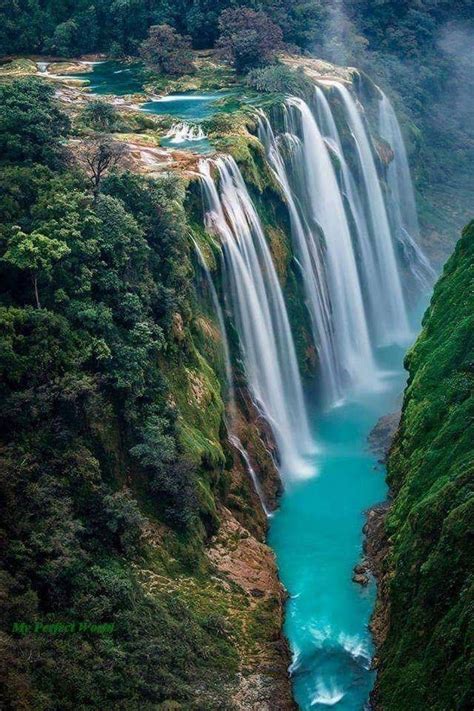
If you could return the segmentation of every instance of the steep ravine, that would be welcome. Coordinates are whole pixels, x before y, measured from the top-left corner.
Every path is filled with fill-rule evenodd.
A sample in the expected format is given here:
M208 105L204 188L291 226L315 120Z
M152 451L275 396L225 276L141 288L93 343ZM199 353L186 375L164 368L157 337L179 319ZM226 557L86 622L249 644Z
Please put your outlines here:
M378 582L378 597L372 621L372 629L377 647L376 661L378 674L371 700L374 708L381 711L404 711L408 709L446 711L472 708L469 679L472 648L473 490L474 385L473 366L474 344L474 222L466 229L435 288L431 303L424 317L422 331L405 362L409 377L403 403L401 422L388 456L388 480L391 492L390 507L377 507L368 514L366 549Z
M25 280L25 288L6 296L4 335L9 344L5 369L9 368L11 360L20 359L24 332L30 328L41 337L42 319L71 319L74 329L78 324L91 337L91 348L100 365L91 365L87 357L78 365L73 359L64 367L67 377L77 376L77 392L70 395L80 401L72 417L64 404L67 417L61 412L58 423L63 417L77 442L77 459L80 464L85 458L98 477L102 497L110 489L130 507L124 514L120 507L107 512L97 525L99 531L107 529L114 541L100 552L106 565L94 548L90 554L98 580L96 587L106 601L102 617L109 619L115 609L112 602L117 587L118 611L114 613L127 632L135 625L131 643L121 627L116 649L101 645L103 640L81 641L77 646L67 641L49 649L44 640L11 637L9 627L4 641L6 662L11 664L9 691L11 697L20 689L26 700L36 697L41 699L40 709L47 709L50 695L54 694L63 708L68 708L70 692L83 693L87 703L87 694L94 694L94 703L98 706L110 703L107 661L119 668L125 658L130 669L129 688L117 690L117 699L126 705L129 701L127 694L134 693L142 703L141 675L147 678L147 701L143 708L178 709L236 709L240 711L289 711L295 708L287 669L291 660L288 645L283 635L283 611L286 595L280 583L273 552L266 543L268 523L249 473L249 463L257 473L266 503L270 509L276 508L281 492L281 481L276 466L276 445L269 426L253 404L236 343L238 338L232 324L228 324L237 408L232 417L232 429L245 449L248 460L230 443L226 426L229 422L226 370L224 365L222 336L206 283L193 250L194 241L202 249L220 295L224 289L219 264L220 253L203 229L202 199L196 174L198 157L185 152L164 150L159 143L167 127L161 118L141 115L131 106L120 108L123 132L115 133L116 140L126 144L125 175L105 180L105 195L92 202L89 188L77 178L84 204L90 205L91 222L99 225L99 246L86 243L95 239L95 233L84 235L79 232L70 237L74 255L84 242L89 246L89 254L80 255L94 277L95 259L90 258L99 250L103 266L110 271L115 268L114 251L125 249L124 261L131 264L131 275L118 272L113 288L119 283L118 298L108 301L109 295L101 296L98 304L93 300L108 281L102 273L94 284L96 291L87 303L71 317L68 305L70 285L60 270L54 271L50 283L45 279L43 309L34 310L30 302L31 285ZM208 125L218 148L235 157L263 226L274 266L283 291L294 340L296 358L302 377L314 391L313 377L317 367L316 356L300 272L290 241L291 223L282 193L265 159L264 149L255 136L257 129L255 115L243 107L231 117L221 117ZM140 466L129 457L130 451L142 447L142 441L130 430L127 419L143 424L143 414L135 403L143 401L143 392L128 406L121 390L118 397L112 388L104 387L103 362L110 357L107 348L128 366L127 357L129 345L136 354L145 334L153 332L158 323L155 336L162 341L160 347L141 354L143 361L140 377L146 382L146 373L160 371L159 398L166 401L165 412L169 409L176 420L179 451L185 461L183 469L190 466L196 491L196 516L188 529L170 524L166 518L159 492L149 490L147 463ZM418 525L419 511L413 512L419 491L407 486L413 458L404 445L413 434L412 417L418 426L419 407L405 403L401 429L390 459L389 473L395 504L385 524L376 516L381 546L376 545L378 538L370 537L368 549L373 543L380 568L380 599L373 624L376 640L380 645L380 679L373 694L374 702L387 711L404 711L411 706L410 690L404 689L402 694L397 686L414 671L400 668L400 679L394 682L390 672L399 662L397 630L393 631L383 601L392 596L392 567L397 571L405 565L406 531ZM363 508L383 493L383 482L373 478L373 462L364 449L366 430L385 407L375 396L374 402L368 402L364 417L354 410L344 410L356 447L351 450L351 460L355 467L353 479L350 468L334 457L335 473L350 477L341 479L341 492L349 489L351 480L358 481L360 463L367 486L360 486L360 501L355 495L350 514L350 541L341 527L339 533L344 534L341 549L349 542L347 560L341 573L349 600L356 601L354 620L354 638L347 640L338 630L336 645L345 649L343 666L356 668L356 698L366 700L373 676L367 661L371 650L364 626L372 601L350 581L351 566L360 546L360 518ZM17 605L20 613L34 618L49 615L52 619L59 614L99 614L92 603L76 597L75 582L70 586L73 590L68 608L59 595L56 607L50 607L50 598L57 594L53 583L46 595L33 577L32 566L24 574L26 593ZM27 363L18 380L9 380L5 389L5 403L13 402L18 418L22 399L38 398L40 404L31 407L36 418L41 410L41 397L48 383L43 383L43 374L31 385ZM73 87L63 88L58 93L72 119L76 133L68 137L72 154L80 155L85 135L81 112L90 99ZM313 419L316 440L322 423L326 447L340 447L340 422L330 417L325 420L318 411ZM144 299L143 322L137 323L136 340L129 344L130 324L136 316L137 305L126 290L140 294L143 285L153 293L152 308ZM22 507L22 480L8 484L6 499L18 500L19 520L36 521L36 512ZM119 335L114 343L107 340L110 331L99 344L95 341L97 326L91 315L98 320L109 318L118 327ZM63 685L50 661L50 655L56 653L59 648L73 671L67 684ZM310 63L315 77L320 78L331 72L347 82L353 78L353 72L315 61ZM122 540L128 533L128 515L140 533L140 548L129 555ZM4 442L6 454L2 460L7 472L18 453L15 433L10 433ZM394 599L403 609L418 583L400 593L400 586L413 575L411 570L400 572L401 583ZM83 685L75 669L93 664L96 657L106 661L105 669L93 670ZM66 474L62 500L77 502L76 481ZM140 259L135 263L134 245L126 242L131 228L133 236L141 230ZM453 396L456 407L461 406L456 399L470 381L466 368L460 376L461 391L457 381ZM14 541L24 533L18 529L11 505L7 523ZM334 700L339 693L322 685L319 696L321 705ZM56 554L48 549L38 552L39 564L47 569ZM96 380L92 394L82 391L84 372L89 378L90 368ZM159 427L152 442L154 452L167 448ZM303 494L312 532L318 538L314 526L314 510L309 499ZM88 523L88 499L76 515L80 526ZM314 602L315 592L324 589L324 579L306 590L307 599ZM413 370L407 394L419 395L417 375ZM315 497L323 498L325 482L332 483L329 476L324 479L322 494L316 477L313 483ZM448 304L457 318L461 313L460 303L455 303L454 289ZM453 595L459 593L458 578L451 578L446 570L442 585L447 578L452 582ZM122 566L127 584L118 585L116 567ZM45 516L45 527L52 531L56 522L54 510L52 517ZM128 584L139 602L132 605L125 600L128 590ZM160 270L163 263L172 268L162 284ZM465 289L465 278L461 267L456 282L459 288ZM423 709L423 691L417 690L417 708ZM310 675L319 669L313 658L308 663ZM412 650L401 645L401 653L408 660ZM450 372L446 365L446 371L433 374L433 382ZM418 357L418 345L411 353L409 362L413 363ZM51 183L56 190L55 175L47 176L46 187ZM8 623L19 614L15 608L9 611ZM447 269L447 275L457 273L461 259L458 255L458 267ZM43 656L46 673L34 661ZM333 511L338 510L338 501L334 500L330 518L334 525ZM76 261L65 268L76 275ZM441 336L441 344L452 340L451 334ZM435 418L440 405L436 402L431 409ZM393 699L400 697L405 705L393 705ZM347 694L344 704L353 704L353 697ZM144 175L157 179L157 185L140 176ZM189 493L184 485L176 498ZM61 220L63 205L59 200L58 215ZM454 318L447 318L447 325L453 329ZM426 321L421 339L430 329ZM446 711L447 707L432 705L438 711ZM97 510L104 506L102 499L98 498ZM64 345L61 333L58 337L60 349ZM359 638L360 626L364 627L362 642ZM22 421L21 426L27 429L31 423ZM419 373L427 370L417 362ZM127 278L127 289L119 290ZM107 243L110 234L117 242ZM120 218L114 224L115 209ZM125 238L119 229L123 221ZM436 368L447 359L440 358ZM460 644L457 638L453 643L458 648ZM30 575L34 582L28 588ZM127 326L121 329L122 318ZM328 494L335 494L333 485ZM369 81L361 75L360 82ZM307 658L315 651L313 645ZM436 294L444 292L439 286ZM281 540L286 538L282 528ZM149 398L157 398L153 391ZM370 81L366 86L373 91ZM455 355L460 355L456 344ZM8 578L7 586L14 585ZM170 168L176 174L168 175ZM443 506L450 497L444 497ZM412 678L418 678L416 669ZM146 624L151 618L154 625ZM37 531L33 528L33 541Z

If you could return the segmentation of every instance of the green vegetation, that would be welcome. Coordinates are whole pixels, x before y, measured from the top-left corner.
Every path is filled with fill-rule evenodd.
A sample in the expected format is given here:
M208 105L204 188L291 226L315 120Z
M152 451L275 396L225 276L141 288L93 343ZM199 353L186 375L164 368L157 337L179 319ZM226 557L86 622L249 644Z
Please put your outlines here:
M0 138L4 157L0 165L0 284L0 468L2 552L0 582L3 692L7 708L62 709L109 708L125 709L185 708L227 709L223 688L231 688L247 647L250 655L260 643L274 639L275 618L268 624L241 588L220 580L204 553L205 540L219 527L218 503L228 493L231 456L223 450L223 404L214 365L221 357L219 335L212 341L201 333L217 328L200 317L194 298L183 183L172 173L156 180L108 169L95 184L72 157L68 143L69 122L55 105L52 88L39 80L25 79L1 87ZM111 635L24 635L13 632L15 622L68 623L76 620L115 625ZM96 126L108 125L114 116L93 103L86 119ZM247 507L248 490L240 501Z
M147 39L140 45L140 54L149 67L160 74L176 75L192 73L194 69L192 58L191 42L189 38L180 36L174 28L167 24L150 26Z
M389 459L389 481L395 498L386 524L391 546L386 570L390 600L390 619L388 636L380 651L381 663L378 680L377 699L384 711L472 709L471 689L473 572L472 523L474 519L473 477L474 473L473 441L474 437L474 222L466 230L435 289L431 304L424 318L422 333L407 356L406 365L410 373L404 401L401 426Z
M68 56L100 51L116 56L136 54L151 25L169 25L182 35L190 35L194 48L208 48L214 46L219 35L219 18L222 12L236 5L232 0L178 0L171 2L164 0L128 0L121 2L110 0L77 0L72 4L66 0L18 0L13 3L1 0L0 11L3 21L0 25L0 55L6 54L40 52ZM324 0L263 0L259 2L248 0L237 4L266 13L282 30L285 42L309 48L316 38L322 22L327 14Z
M190 49L220 48L221 55L241 73L275 62L275 52L283 47L292 52L307 52L340 65L353 65L366 71L391 95L403 124L418 188L421 223L429 237L423 245L440 267L450 250L456 235L469 217L469 196L473 188L472 96L474 92L471 48L474 35L472 0L419 0L416 4L394 0L384 0L375 4L367 0L220 0L141 1L79 0L72 4L66 1L17 0L13 3L3 0L0 4L0 55L40 53L71 57L93 52L104 52L113 57L138 57L141 49L147 63L160 73L148 85L157 93L172 87L169 78L177 77L175 87L177 91L206 88L206 83L186 72L200 71L199 62L192 60ZM260 91L299 91L302 87L276 68L266 73L251 74L250 85ZM10 67L10 73L34 71L26 59ZM435 210L441 199L446 208L439 217Z
M256 68L251 70L246 77L246 81L249 86L259 92L282 94L290 94L304 97L310 94L313 90L313 84L305 74L303 69L299 70L294 70L282 64L275 64L260 68Z
M277 25L263 12L257 12L248 8L242 7L224 10L219 19L220 37L217 45L219 49L221 56L232 64L238 73L244 73L255 67L272 62L276 57L277 52L283 48L283 34L281 28Z

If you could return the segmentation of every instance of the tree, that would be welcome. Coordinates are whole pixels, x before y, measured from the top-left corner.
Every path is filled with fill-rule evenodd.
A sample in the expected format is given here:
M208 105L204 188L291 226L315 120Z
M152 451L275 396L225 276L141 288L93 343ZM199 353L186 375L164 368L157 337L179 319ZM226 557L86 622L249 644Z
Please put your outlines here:
M91 102L87 105L83 112L83 116L86 122L93 127L99 130L106 131L112 129L117 120L117 111L113 105L104 101L98 99Z
M41 308L38 287L38 277L40 273L50 276L55 262L68 255L71 251L65 243L59 240L50 238L36 231L26 234L18 228L10 239L8 247L2 259L22 270L27 270L31 273L37 308Z
M194 66L192 60L191 42L189 37L180 36L170 25L164 24L150 27L148 38L140 45L140 54L146 63L153 69L159 73L175 75L194 72Z
M220 37L218 42L218 46L222 57L232 63L238 72L243 73L254 67L271 63L278 51L283 48L283 36L282 31L265 13L241 7L234 9L228 9L221 13L219 20Z
M102 179L110 170L119 165L127 151L125 145L108 139L101 139L93 138L86 141L83 145L81 159L85 166L93 187L94 193L97 194L100 188L100 184Z
M56 26L53 36L47 41L47 49L61 56L73 56L78 53L79 33L79 28L77 23L74 19L70 19Z
M28 160L45 163L49 165L57 163L62 138L66 135L70 125L68 117L58 108L53 100L54 88L41 80L31 78L19 80L7 85L0 86L0 153L3 159L21 161Z

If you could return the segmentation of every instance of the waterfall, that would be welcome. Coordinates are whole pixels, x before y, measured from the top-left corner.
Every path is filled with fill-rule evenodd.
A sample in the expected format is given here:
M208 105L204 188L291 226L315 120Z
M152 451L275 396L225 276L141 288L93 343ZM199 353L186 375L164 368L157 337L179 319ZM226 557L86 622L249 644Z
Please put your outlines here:
M227 335L223 313L213 281L213 280L203 254L196 241L192 239L200 264L204 272L210 293L213 306L217 317L222 340L227 384L229 389L230 422L232 422L235 412L235 396L229 345ZM232 424L230 424L230 429L232 428Z
M384 318L378 329L384 330L381 340L383 344L406 341L410 331L394 246L382 191L379 181L371 146L360 112L355 100L346 86L336 81L325 80L320 83L334 88L342 102L346 113L347 122L352 134L356 148L364 187L372 238L379 274L379 285L378 294L383 308Z
M298 207L304 216L301 222L306 227L304 239L311 258L311 266L304 257L304 251L299 255L304 271L311 268L321 294L317 298L322 304L322 313L318 316L323 325L318 328L317 344L322 370L322 378L327 400L332 403L342 398L350 388L364 387L373 378L375 369L357 265L343 200L329 152L312 112L303 100L296 98L288 98L286 104L286 121L288 132L298 138L293 156L297 168L293 172L291 189L298 199ZM307 294L310 289L310 279L306 276ZM298 237L295 241L297 245L302 241Z
M204 272L207 284L209 288L214 309L217 317L222 339L225 362L226 375L229 391L229 404L230 414L228 420L226 417L226 424L229 441L237 450L243 459L253 484L255 491L259 498L264 512L267 517L271 517L272 514L267 505L265 500L265 496L248 454L241 441L234 431L235 403L235 394L233 380L229 346L223 313L213 281L212 277L204 257L196 241L192 239L199 261Z
M203 188L206 229L220 237L226 266L227 286L234 320L239 336L248 384L256 405L270 424L277 444L283 477L298 478L313 473L314 469L305 462L304 458L313 448L304 404L301 380L288 318L281 288L261 224L237 165L231 157L225 156L212 161L202 160L199 165ZM217 171L219 188L214 181L211 172L212 167Z
M400 243L405 261L412 273L420 290L426 292L437 276L417 242L419 235L419 230L414 191L405 147L399 124L394 110L387 96L380 89L381 99L379 103L379 128L380 136L390 145L394 152L394 157L387 169L387 179L389 190L389 208L395 234Z
M270 123L262 111L259 115L259 137L265 148L269 162L285 196L290 216L292 237L305 288L306 304L310 315L314 341L318 346L320 368L326 391L330 393L331 399L339 398L343 395L338 385L342 380L334 339L326 280L322 266L322 258L317 248L317 244L304 221L293 196L280 146L286 141L289 150L298 145L298 139L290 133L276 139Z
M383 301L380 297L381 291L385 288L381 279L380 271L377 267L377 257L371 240L361 195L344 155L339 133L326 97L320 87L315 87L316 107L321 130L330 149L336 156L340 169L344 196L348 204L354 227L354 233L359 255L358 265L362 291L365 297L370 317L369 322L370 329L377 341L382 340L382 331L381 327L385 319L385 313Z
M170 143L175 144L179 144L191 141L197 141L205 139L206 137L201 127L198 125L189 124L185 122L181 122L173 125L164 138L170 139Z
M268 507L265 500L265 496L255 471L250 460L248 453L237 436L233 433L229 431L229 440L233 446L237 449L245 463L247 470L250 475L255 491L259 498L263 510L268 519L273 515L271 510Z

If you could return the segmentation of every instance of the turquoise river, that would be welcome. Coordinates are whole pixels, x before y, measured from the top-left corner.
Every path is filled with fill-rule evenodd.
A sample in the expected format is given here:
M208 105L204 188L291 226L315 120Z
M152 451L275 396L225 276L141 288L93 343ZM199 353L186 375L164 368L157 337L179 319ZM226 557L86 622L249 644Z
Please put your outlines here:
M404 348L388 348L378 353L381 371L373 390L326 412L314 410L312 417L315 438L319 444L314 463L315 472L313 477L288 485L281 499L280 507L271 520L269 542L276 554L281 579L289 594L286 610L285 632L293 653L293 662L290 668L295 698L300 708L305 711L335 706L340 711L359 711L366 708L375 673L371 669L372 643L368 625L375 598L375 581L364 588L352 581L353 567L360 560L362 551L362 529L365 519L364 512L371 506L384 500L387 495L383 469L368 448L367 436L379 418L400 406L406 375L402 368Z

